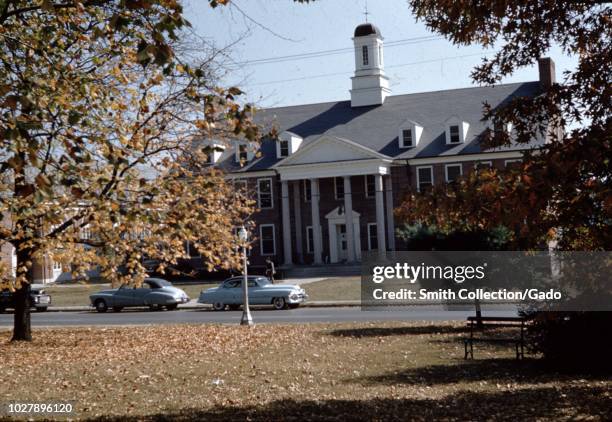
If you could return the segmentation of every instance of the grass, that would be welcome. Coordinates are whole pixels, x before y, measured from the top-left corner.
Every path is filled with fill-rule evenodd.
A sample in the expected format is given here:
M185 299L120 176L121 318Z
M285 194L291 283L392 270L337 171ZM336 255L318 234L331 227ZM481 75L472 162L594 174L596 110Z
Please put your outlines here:
M89 305L89 295L107 289L111 288L110 284L88 284L53 285L45 288L46 292L52 296L52 306L85 306ZM185 291L190 298L197 299L201 290L216 286L217 283L193 283L188 284L176 284L176 287L180 288Z
M10 332L0 332L0 354L3 358L0 403L31 401L73 401L78 419L128 420L324 420L519 420L572 420L576 419L607 420L612 419L612 382L609 377L579 376L546 371L536 360L514 361L510 348L478 348L476 361L463 361L461 338L465 333L461 324L421 323L320 324L298 325L259 325L251 329L237 326L199 325L35 330L32 344L9 343Z
M302 285L309 296L309 301L325 301L348 300L360 300L360 277L345 277L341 278L331 278L315 282Z
M360 299L360 277L347 277L345 278L332 278L306 284L302 286L307 292L311 301L356 300ZM89 305L89 295L98 291L111 288L109 283L73 283L69 284L61 284L48 286L44 289L52 296L52 306L85 306ZM190 298L197 299L201 291L218 285L218 281L212 282L204 283L174 283L175 286L185 291ZM283 283L283 281L278 281L278 283Z

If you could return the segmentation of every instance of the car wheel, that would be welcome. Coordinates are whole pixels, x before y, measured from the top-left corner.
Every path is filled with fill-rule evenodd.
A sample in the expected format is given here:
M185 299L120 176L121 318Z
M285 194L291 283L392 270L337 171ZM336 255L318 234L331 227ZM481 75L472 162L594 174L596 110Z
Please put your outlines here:
M3 314L5 312L5 308L1 307L0 308L0 314Z
M151 304L153 305L149 305L150 312L151 311L160 311L162 310L162 306L161 305Z
M38 312L43 312L47 311L47 307L37 307L36 310Z
M278 310L286 309L287 307L287 303L284 297L277 297L275 299L274 297L272 303L275 309Z
M114 308L113 306L113 311L116 312L121 312L123 308L124 307L116 306Z
M173 311L177 309L178 308L178 304L173 304L169 305L166 305L166 309L169 311Z
M226 307L224 303L220 302L214 302L212 306L215 311L224 311Z
M240 307L240 305L232 304L234 305L228 305L229 310L234 311L238 310Z
M108 309L108 307L105 301L101 299L100 299L96 301L94 305L97 311L97 312L102 313L106 312Z

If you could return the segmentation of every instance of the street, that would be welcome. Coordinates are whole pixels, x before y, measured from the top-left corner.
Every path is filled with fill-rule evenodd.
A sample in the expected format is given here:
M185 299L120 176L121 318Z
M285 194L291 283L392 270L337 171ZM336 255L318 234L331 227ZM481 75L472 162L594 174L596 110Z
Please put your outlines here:
M152 312L147 310L125 310L119 313L110 312L101 314L93 311L81 312L60 312L32 313L32 327L51 326L92 326L115 325L132 325L220 323L239 324L242 311L233 311L217 312L206 309L191 309L185 310ZM255 323L295 323L340 322L394 321L425 320L463 320L474 314L474 310L469 308L459 311L448 311L439 306L420 306L407 310L362 310L358 307L303 308L292 310L277 311L270 309L257 309L251 312ZM499 307L498 309L485 311L485 315L492 316L511 316L516 315L516 311L510 307ZM0 327L11 327L13 323L13 315L8 313L0 315Z

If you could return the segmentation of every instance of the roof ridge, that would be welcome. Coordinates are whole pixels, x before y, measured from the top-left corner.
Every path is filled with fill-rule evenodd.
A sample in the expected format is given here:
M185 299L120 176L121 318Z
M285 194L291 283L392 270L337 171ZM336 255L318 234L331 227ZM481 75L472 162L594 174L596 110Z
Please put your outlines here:
M432 94L443 92L450 92L475 89L505 87L516 85L540 83L536 80L530 81L516 82L501 84L465 87L459 88L444 89L432 91L426 91L392 95L391 95L386 98L395 98L415 95ZM345 100L328 101L282 106L265 108L267 107L262 107L257 110L261 111L269 111L294 108L308 106L315 106L329 104L336 104L350 102L350 98Z

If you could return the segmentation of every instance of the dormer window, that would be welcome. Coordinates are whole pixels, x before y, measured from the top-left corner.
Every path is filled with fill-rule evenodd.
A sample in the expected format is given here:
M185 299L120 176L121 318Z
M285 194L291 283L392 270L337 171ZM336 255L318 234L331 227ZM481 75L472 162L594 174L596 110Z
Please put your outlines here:
M461 142L460 135L460 130L458 125L451 125L449 128L449 143L454 144L460 143Z
M243 165L254 159L255 153L253 146L245 142L236 141L236 145L235 150L235 158L236 162Z
M423 128L418 124L412 121L408 120L400 127L400 131L398 136L400 148L412 148L417 146L420 140L422 134Z
M205 146L200 150L205 156L205 163L210 165L217 163L220 159L225 149L225 145L219 141L215 141L207 140L204 144Z
M238 161L240 162L244 162L248 161L248 153L247 146L245 145L239 145L238 156Z
M364 45L363 47L362 45L362 53L363 65L366 66L369 64L368 46Z
M289 155L289 141L287 140L281 140L279 145L280 151L279 157L288 157Z
M277 158L285 158L296 152L301 145L303 140L300 136L288 131L284 131L286 132L281 133L276 143L276 150Z
M402 147L406 148L413 147L412 129L405 129L403 130L402 131Z
M445 132L446 142L447 145L455 145L463 143L467 140L467 135L470 124L455 117L454 117L446 121L446 128Z

